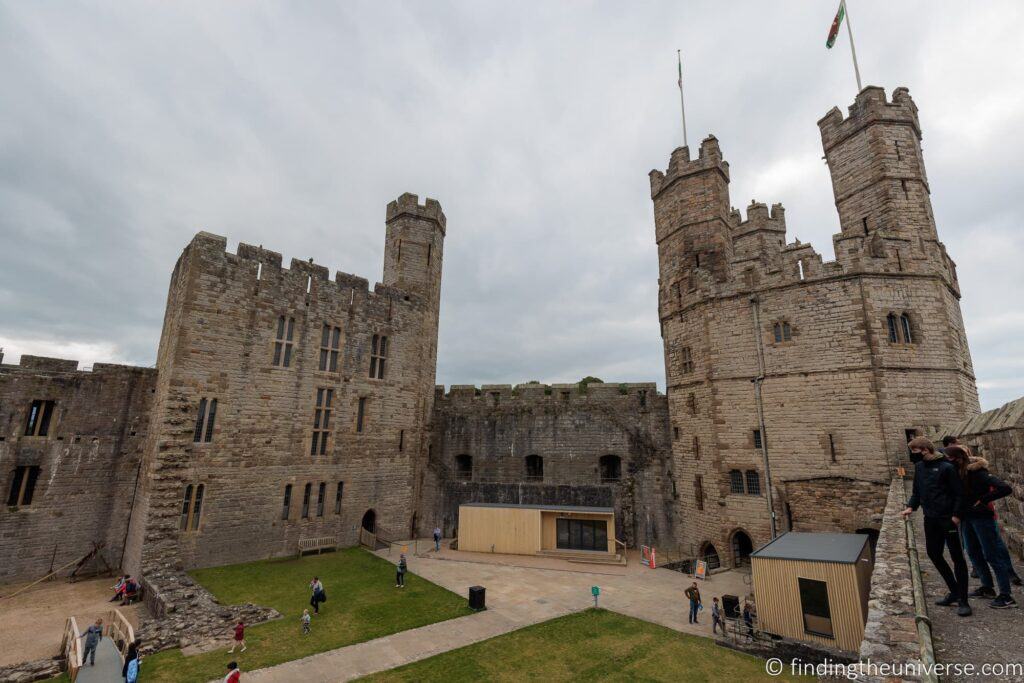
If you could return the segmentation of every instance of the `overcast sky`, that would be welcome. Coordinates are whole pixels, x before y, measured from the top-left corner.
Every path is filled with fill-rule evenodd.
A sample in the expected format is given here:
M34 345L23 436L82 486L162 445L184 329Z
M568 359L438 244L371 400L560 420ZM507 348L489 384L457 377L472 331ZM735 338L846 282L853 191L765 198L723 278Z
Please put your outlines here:
M41 1L0 2L0 341L9 363L26 353L148 365L154 363L170 271L181 249L198 229L227 236L230 250L241 240L379 281L382 267L384 206L404 191L439 199L448 217L438 369L441 384L575 380L590 374L612 381L665 381L655 295L658 274L648 176L681 141L675 56L683 48L690 141L714 132L732 169L732 203L744 209L751 199L785 204L790 237L810 242L829 259L838 223L815 122L835 104L845 111L856 91L845 31L832 51L823 46L835 9L833 2L462 2L176 2L83 4ZM984 409L1024 394L1024 245L1019 202L1024 184L1024 54L1018 46L1024 8L1020 2L849 2L864 83L908 87L920 108L926 161L940 237L958 264L966 323Z

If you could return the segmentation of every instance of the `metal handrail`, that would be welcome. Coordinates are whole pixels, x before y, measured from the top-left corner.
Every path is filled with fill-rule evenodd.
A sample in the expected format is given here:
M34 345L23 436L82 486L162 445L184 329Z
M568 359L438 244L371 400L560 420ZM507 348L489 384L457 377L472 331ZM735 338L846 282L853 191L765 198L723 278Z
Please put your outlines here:
M931 624L927 611L916 541L916 534L910 517L904 519L906 538L906 546L911 572L916 624L921 658L923 664L922 679L928 683L938 683L938 679L935 673L935 658L931 630ZM903 487L905 493L907 488L904 482Z

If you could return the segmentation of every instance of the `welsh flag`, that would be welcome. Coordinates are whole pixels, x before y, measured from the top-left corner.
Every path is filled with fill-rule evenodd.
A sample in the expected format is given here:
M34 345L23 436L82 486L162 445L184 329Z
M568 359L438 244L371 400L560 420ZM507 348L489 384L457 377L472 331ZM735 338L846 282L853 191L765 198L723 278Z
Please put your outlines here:
M842 23L846 15L845 0L841 0L833 22L829 31L826 43L827 48L832 48L836 40Z

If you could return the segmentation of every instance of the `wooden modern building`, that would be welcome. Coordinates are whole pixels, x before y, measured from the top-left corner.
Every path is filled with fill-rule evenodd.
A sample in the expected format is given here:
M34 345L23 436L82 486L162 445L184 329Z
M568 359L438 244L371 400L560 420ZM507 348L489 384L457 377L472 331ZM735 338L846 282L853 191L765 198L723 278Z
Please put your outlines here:
M856 534L787 532L751 554L752 571L758 621L760 630L776 635L851 652L858 651L864 633L873 560L868 535Z
M551 506L475 503L459 505L458 549L462 551L533 555L589 555L611 557L616 555L614 509L610 507Z

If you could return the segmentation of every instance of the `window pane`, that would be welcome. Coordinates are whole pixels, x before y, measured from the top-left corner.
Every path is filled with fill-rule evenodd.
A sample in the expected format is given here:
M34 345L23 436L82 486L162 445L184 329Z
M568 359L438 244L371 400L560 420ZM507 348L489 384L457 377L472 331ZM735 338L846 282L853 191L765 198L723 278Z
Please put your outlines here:
M209 406L209 412L206 426L205 441L209 443L212 439L217 409L217 399L211 399Z
M373 335L371 341L371 355L377 355L378 342L379 336L377 335Z
M338 351L330 351L330 360L329 369L332 373L337 371L338 357Z
M335 327L333 330L333 334L331 344L331 349L338 349L340 341L340 328Z
M197 487L194 501L193 510L191 529L195 530L198 528L205 486L201 484Z
M909 317L905 314L900 317L903 334L903 339L904 343L913 343L913 339L911 334L911 330Z
M889 342L895 343L899 341L895 316L891 313L887 318L888 329L889 337Z
M47 436L53 410L54 403L51 401L43 401L42 405L40 423L37 432L38 436Z
M203 434L203 425L205 417L207 400L203 397L200 401L194 433L194 442L200 442Z
M383 379L385 374L385 360L383 357L379 359L378 366L378 372L377 379Z
M324 514L324 501L326 488L326 484L322 481L319 485L318 495L317 510L317 516L321 518Z
M185 486L182 508L179 528L184 531L188 525L188 516L191 505L193 487L191 484Z
M744 493L743 477L741 472L738 470L731 470L729 474L730 478L730 493Z
M16 506L19 502L19 497L23 480L26 474L27 467L22 466L15 469L12 483L8 499L7 506Z
M289 516L290 512L290 501L292 489L292 485L288 484L290 485L286 485L284 495L282 513L282 519L287 520Z
M327 446L328 433L324 432L321 437L320 448L319 455L325 455Z
M276 338L281 341L284 337L285 320L284 316L280 316L279 318Z
M780 324L776 323L773 328L774 332L774 338L775 342L782 342L782 329Z
M328 351L325 349L321 349L320 354L319 366L319 370L324 371L327 369L328 355Z
M339 482L337 486L335 504L335 514L341 514L341 507L343 496L343 482Z
M292 353L292 344L285 344L284 352L283 365L285 367L289 367Z
M828 597L827 584L822 581L798 578L801 603L804 619L805 630L830 637L833 635Z
M369 375L372 379L376 377L376 370L377 358L373 355L370 360L370 366Z
M328 325L324 324L322 328L322 333L321 346L326 347L328 346L330 335L330 328Z
M279 366L281 361L282 349L282 343L276 342L274 346L274 350L272 364L275 366Z
M294 322L294 318L288 318L287 331L287 341L293 341Z
M387 345L388 339L385 335L380 338L379 353L380 356L387 356Z

